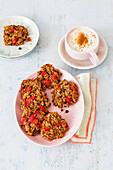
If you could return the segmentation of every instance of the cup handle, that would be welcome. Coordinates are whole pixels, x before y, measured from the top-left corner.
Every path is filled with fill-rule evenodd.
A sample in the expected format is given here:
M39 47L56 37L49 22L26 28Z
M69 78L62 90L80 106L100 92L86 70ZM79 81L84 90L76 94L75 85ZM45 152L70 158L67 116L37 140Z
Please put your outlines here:
M91 56L90 59L92 63L96 66L97 66L99 62L99 58L98 57L94 51L91 51L89 52Z

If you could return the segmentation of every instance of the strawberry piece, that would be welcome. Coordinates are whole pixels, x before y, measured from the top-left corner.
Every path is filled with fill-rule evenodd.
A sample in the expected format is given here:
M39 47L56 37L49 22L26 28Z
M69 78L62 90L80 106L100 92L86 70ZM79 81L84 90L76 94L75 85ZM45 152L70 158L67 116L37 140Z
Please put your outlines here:
M21 86L21 92L23 90L23 86Z
M39 122L39 128L42 128L42 123Z
M27 121L27 118L23 116L21 120L21 121L20 125L24 125L24 122Z
M68 126L66 123L65 125L66 129Z
M24 105L26 108L26 98L24 98Z
M45 111L44 107L41 105L39 105L40 109L43 111Z
M39 120L37 119L33 119L32 122L33 123L36 125L37 125Z
M51 75L51 79L54 80L58 79L57 78L57 76L58 75L55 74Z
M59 124L56 126L61 126L62 124L59 120Z
M56 125L53 125L53 127L56 127Z
M15 45L17 41L17 38L12 41L12 45Z
M75 91L75 87L73 85L72 90Z
M70 103L71 101L72 100L68 97L66 97L66 101Z
M27 41L31 41L31 38L29 37L28 36Z
M58 85L55 89L56 92L60 87Z
M32 122L35 117L35 113L32 113L29 118L28 121L29 123L33 123Z
M47 71L44 71L40 74L43 76L45 76L47 73Z
M15 29L13 28L10 30L12 34L13 32L14 34Z
M31 96L30 99L35 100L35 96Z
M40 114L40 112L38 111L34 112L37 114Z
M28 100L26 97L26 107L31 105L32 99L29 98Z
M27 87L25 90L25 92L27 92L31 91L32 88L31 87Z
M48 87L51 82L50 80L45 80L44 83L44 85L45 83Z
M56 92L60 87L58 85L55 89Z
M50 130L50 127L46 127L45 129L46 131Z

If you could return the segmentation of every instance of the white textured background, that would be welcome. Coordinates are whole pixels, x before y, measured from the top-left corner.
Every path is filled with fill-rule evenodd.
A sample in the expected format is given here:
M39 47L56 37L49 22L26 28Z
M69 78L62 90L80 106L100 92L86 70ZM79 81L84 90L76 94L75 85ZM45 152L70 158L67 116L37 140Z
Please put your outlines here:
M0 170L108 170L113 170L113 96L113 25L113 0L18 0L0 0L0 18L10 15L21 15L31 18L39 26L40 34L40 40L38 45L32 53L22 58L14 60L0 59ZM92 145L82 144L74 144L69 141L62 145L57 147L49 148L43 147L33 144L25 138L18 128L15 119L14 114L15 97L20 84L22 80L32 73L36 71L45 63L51 63L58 67L65 69L74 75L84 72L91 72L93 78L98 78L97 114L96 123L93 134ZM77 70L70 67L63 63L59 57L57 49L58 43L61 37L65 34L67 30L76 25L84 25L92 27L98 32L103 35L108 44L109 50L108 56L104 63L95 69L84 71Z

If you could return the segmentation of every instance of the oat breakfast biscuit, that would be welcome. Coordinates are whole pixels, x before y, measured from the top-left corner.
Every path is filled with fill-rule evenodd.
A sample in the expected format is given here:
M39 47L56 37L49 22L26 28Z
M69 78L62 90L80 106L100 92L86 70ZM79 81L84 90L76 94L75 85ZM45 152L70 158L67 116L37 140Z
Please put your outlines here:
M65 79L62 81L55 87L53 92L52 93L53 103L54 105L59 107L60 108L65 107L69 107L69 105L70 105L77 102L78 96L79 96L78 92L78 88L77 88L76 84L72 83L73 82L68 81Z
M31 41L31 38L27 36L29 35L28 31L24 26L18 25L19 26L13 25L7 25L9 26L5 26L4 29L4 41L5 45L10 45L14 46L23 45L25 41Z
M61 115L60 115L56 112L51 112L46 116L45 117L45 118L42 124L41 132L41 136L44 138L49 140L50 141L54 139L57 139L62 138L69 129L69 127L66 121L64 121L66 120L62 118Z
M51 64L47 64L43 66L40 68L42 69L37 72L37 77L44 85L46 87L50 89L54 88L60 81L59 79L62 74L59 70L54 68Z

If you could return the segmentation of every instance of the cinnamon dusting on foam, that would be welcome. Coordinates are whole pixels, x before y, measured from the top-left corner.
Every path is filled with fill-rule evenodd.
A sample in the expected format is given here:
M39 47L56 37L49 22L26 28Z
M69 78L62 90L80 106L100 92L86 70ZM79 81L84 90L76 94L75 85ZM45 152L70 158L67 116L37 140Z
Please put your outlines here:
M83 34L85 33L80 32L77 37L77 42L79 46L82 46L84 43L84 45L88 43L88 39L87 35Z

